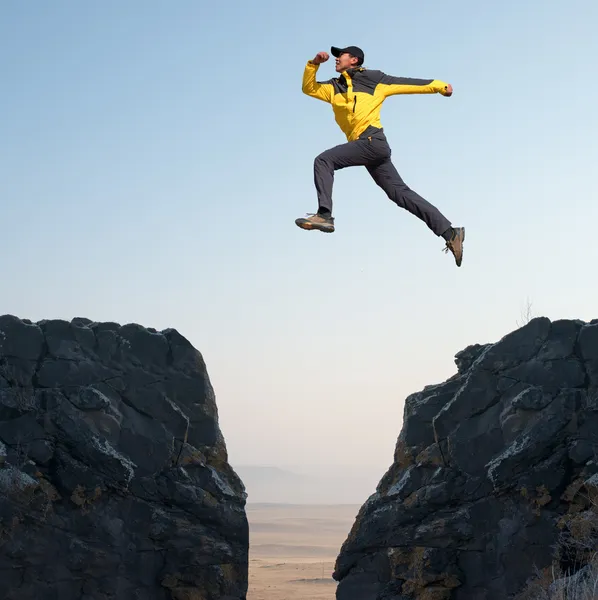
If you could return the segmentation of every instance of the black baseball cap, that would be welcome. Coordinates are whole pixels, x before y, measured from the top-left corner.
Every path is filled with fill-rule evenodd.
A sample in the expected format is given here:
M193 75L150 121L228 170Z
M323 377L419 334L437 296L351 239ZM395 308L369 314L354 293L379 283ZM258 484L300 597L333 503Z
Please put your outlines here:
M332 46L331 48L331 52L333 56L338 57L344 53L348 53L358 58L359 60L359 64L362 64L364 60L364 55L363 50L356 46L350 46L343 48L336 47Z

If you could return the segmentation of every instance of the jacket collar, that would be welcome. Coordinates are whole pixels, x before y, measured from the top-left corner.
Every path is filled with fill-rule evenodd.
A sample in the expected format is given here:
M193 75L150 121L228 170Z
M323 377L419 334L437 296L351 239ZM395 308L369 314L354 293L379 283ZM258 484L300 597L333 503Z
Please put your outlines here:
M353 67L344 71L340 74L340 77L346 80L347 79L346 75L347 75L351 78L353 78L354 77L356 73L360 73L366 70L365 69L364 67L359 66L357 67Z
M346 71L350 76L354 76L355 73L365 71L365 68L361 66L356 66L358 67L353 67L349 69Z

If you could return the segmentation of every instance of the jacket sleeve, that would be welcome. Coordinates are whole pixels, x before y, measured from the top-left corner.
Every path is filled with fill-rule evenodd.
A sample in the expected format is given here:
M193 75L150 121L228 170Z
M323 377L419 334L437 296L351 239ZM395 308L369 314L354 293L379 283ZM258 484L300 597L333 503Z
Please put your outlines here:
M309 61L306 64L303 76L302 87L302 92L311 97L327 102L331 102L333 95L333 87L331 83L325 82L321 83L316 81L316 73L319 67L320 66Z
M382 72L379 72L378 86L382 92L384 96L389 96L401 94L425 94L438 93L445 95L448 83L435 79L408 78L392 76Z

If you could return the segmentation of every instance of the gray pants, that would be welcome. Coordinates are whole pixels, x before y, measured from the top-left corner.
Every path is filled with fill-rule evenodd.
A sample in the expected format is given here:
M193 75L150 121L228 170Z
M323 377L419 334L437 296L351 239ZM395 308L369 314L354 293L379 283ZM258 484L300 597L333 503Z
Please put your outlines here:
M314 180L320 208L326 209L332 214L332 191L335 171L351 166L365 166L375 182L387 195L389 199L419 218L438 236L451 227L451 223L438 209L407 186L400 176L391 160L391 151L385 135L382 130L368 128L358 139L329 149L317 156L314 162Z

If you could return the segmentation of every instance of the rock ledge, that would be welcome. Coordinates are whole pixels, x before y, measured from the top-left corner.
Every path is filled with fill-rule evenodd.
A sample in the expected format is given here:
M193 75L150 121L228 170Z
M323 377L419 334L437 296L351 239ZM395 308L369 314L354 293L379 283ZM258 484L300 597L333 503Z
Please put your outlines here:
M579 514L595 520L598 495L598 321L550 320L538 317L494 344L472 345L456 355L457 373L443 384L431 385L406 398L403 428L397 442L393 463L359 513L353 527L338 556L334 576L339 582L337 600L505 600L522 591L537 569L549 568L554 560L565 570L575 562L561 552L563 538L573 539Z
M225 443L219 427L215 397L201 354L174 329L159 332L136 324L98 323L87 319L30 321L8 315L0 316L0 597L9 600L83 599L180 600L244 600L247 591L248 541L244 485L228 463Z

